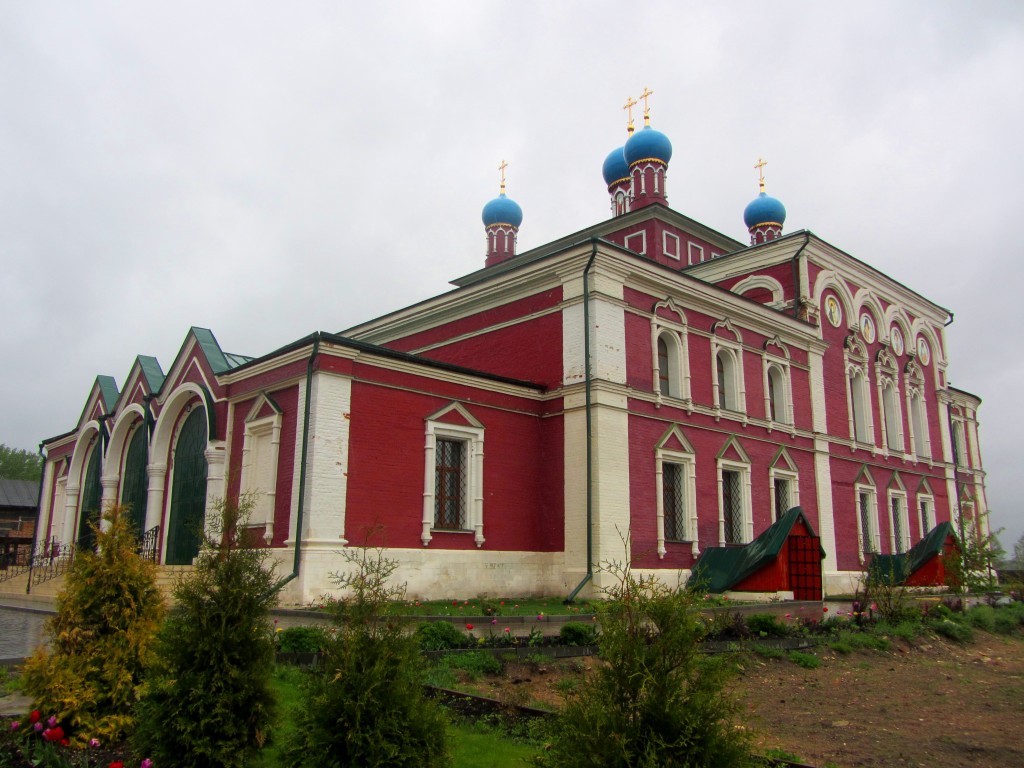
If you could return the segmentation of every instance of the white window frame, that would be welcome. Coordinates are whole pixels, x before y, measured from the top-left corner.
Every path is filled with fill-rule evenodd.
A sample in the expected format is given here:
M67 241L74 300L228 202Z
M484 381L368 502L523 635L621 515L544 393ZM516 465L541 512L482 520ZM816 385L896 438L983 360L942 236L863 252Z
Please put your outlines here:
M887 516L889 523L890 554L905 554L910 549L910 541L909 520L906 491L901 488L890 488L887 493ZM900 519L901 535L898 542L896 536L896 514ZM894 510L894 502L897 506Z
M765 414L765 418L769 423L769 430L775 427L783 427L792 433L795 429L791 381L791 367L788 359L771 356L763 353L763 383ZM772 419L772 401L771 373L773 369L778 371L781 382L781 391L776 387L776 398L775 409L777 416L781 409L782 419Z
M725 536L724 471L734 471L740 473L740 541L731 543L746 544L753 540L753 529L751 479L751 464L749 458L735 438L730 438L717 457L718 519L719 546L725 546L727 542ZM723 458L731 445L741 460Z
M877 489L873 482L860 481L854 484L854 504L858 535L858 548L860 563L864 564L868 555L880 553L880 536L878 522L877 497ZM867 496L868 500L867 518L868 532L863 531L863 525L861 501L862 494ZM870 543L872 548L869 552L864 547L865 536Z
M891 452L903 454L905 447L902 419L902 413L896 380L889 376L880 376L876 379L879 396L884 454Z
M966 436L965 421L961 415L954 414L952 419L951 445L953 456L953 462L955 467L964 468L969 468L968 448L966 440Z
M936 524L935 511L935 503L933 495L929 492L918 491L917 496L917 503L918 521L920 528L920 537L924 538L930 530L934 528Z
M670 298L656 304L652 311L651 329L653 390L659 408L664 397L683 399L688 410L692 408L690 369L688 357L688 327L683 313ZM658 350L658 341L665 336L670 368L668 372L669 394L665 396L661 391L661 365ZM679 318L679 322L673 322L658 312L663 309L671 312Z
M665 231L663 234L663 252L666 257L677 261L681 259L680 246L680 239L678 235ZM672 247L670 249L670 243Z
M282 415L276 408L274 414L263 418L246 419L243 439L240 487L242 493L253 494L263 498L261 503L257 501L257 508L265 506L264 514L249 521L249 528L265 527L263 538L267 546L271 544L274 534L274 516L276 504L276 488L279 464L280 438L282 423ZM269 484L267 488L257 487L254 473L258 458L254 458L253 453L259 454L265 437L269 437L269 455L268 462L270 469ZM270 402L260 397L250 413L257 412L264 402Z
M436 469L436 457L437 441L441 439L463 442L467 449L465 455L466 487L465 503L467 528L462 531L443 530L447 533L473 533L475 543L478 548L485 544L484 530L483 486L484 427L462 406L456 402L426 420L423 513L421 527L421 540L425 548L432 539L435 529ZM456 410L470 423L466 425L452 424L437 420L452 410Z
M869 446L874 450L875 445L872 407L867 372L864 366L853 364L847 366L846 382L850 439L856 445ZM861 383L855 386L857 379ZM858 405L855 407L855 398Z
M786 480L788 487L789 503L783 513L789 509L800 505L799 480L799 473L788 452L784 447L780 447L769 469L769 481L770 507L773 517L773 522L777 520L776 480Z
M695 243L689 242L687 245L688 265L692 265L704 262L704 251L703 247Z
M907 402L910 417L909 421L911 450L915 460L925 460L930 462L932 455L931 444L923 391L915 387L908 387Z
M723 413L734 414L745 424L747 423L747 412L744 367L744 350L741 336L733 327L730 321L726 319L715 323L712 328L711 345L711 368L713 405L716 422L722 417ZM718 373L718 364L719 354L723 354L725 359L731 360L731 371L724 371L726 378L731 376L735 397L735 409L722 402ZM723 338L715 332L720 327L732 333L736 340L732 341Z
M646 230L641 230L641 231L628 234L624 238L623 245L627 250L631 250L641 255L646 255ZM640 242L640 248L638 249L630 245L630 242L638 238Z
M677 542L691 542L693 555L698 553L695 472L695 458L693 454L658 447L656 451L655 473L656 477L657 546L659 559L663 559L667 551L664 500L664 465L669 464L679 466L681 471L681 496L684 507L684 538L670 540Z

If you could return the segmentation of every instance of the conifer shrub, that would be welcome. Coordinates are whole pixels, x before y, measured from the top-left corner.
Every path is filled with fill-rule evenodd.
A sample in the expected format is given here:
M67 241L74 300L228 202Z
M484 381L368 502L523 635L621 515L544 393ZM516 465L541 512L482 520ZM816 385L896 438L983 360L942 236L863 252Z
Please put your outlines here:
M610 563L602 568L615 579L605 592L606 602L597 609L601 627L601 665L571 695L550 730L548 749L536 759L536 765L558 768L602 766L609 768L655 768L753 765L748 735L731 724L739 709L737 702L724 690L730 671L728 659L704 655L698 647L707 630L695 595L684 587L669 587L652 577L635 577L625 565Z
M47 624L48 647L41 648L26 662L21 679L25 692L33 698L35 708L52 714L64 727L71 742L80 746L92 738L114 742L132 728L133 713L146 667L152 661L157 631L164 613L164 602L155 583L155 565L136 554L137 540L129 522L128 508L111 504L103 511L101 526L94 526L97 551L80 550L66 575L64 588L57 598L57 613Z
M185 768L231 768L249 765L267 738L275 704L271 686L274 658L274 640L267 614L278 598L270 550L250 546L244 527L254 501L244 496L239 502L221 501L206 533L194 570L176 583L173 590L175 604L160 632L156 662L138 711L138 721L134 739L138 752L149 755L157 765Z
M363 547L346 549L342 554L351 570L331 576L342 597L327 602L336 623L336 632L326 641L320 666L309 676L294 736L285 753L284 765L294 768L310 766L345 766L432 767L448 765L446 720L437 704L425 697L422 685L423 666L416 637L406 633L397 618L389 613L391 603L403 600L406 585L395 586L388 583L399 564L382 556L381 551Z
M415 636L420 648L425 651L447 650L467 647L467 636L454 625L447 621L435 621L421 624L415 629Z
M597 633L595 628L592 624L588 624L581 622L567 622L560 627L559 636L562 642L567 645L574 646L589 646L597 643Z

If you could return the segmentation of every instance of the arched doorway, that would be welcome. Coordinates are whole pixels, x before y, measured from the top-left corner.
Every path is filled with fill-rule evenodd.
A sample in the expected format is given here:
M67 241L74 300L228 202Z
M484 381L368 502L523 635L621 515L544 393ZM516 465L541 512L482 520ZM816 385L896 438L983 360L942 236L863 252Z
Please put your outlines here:
M100 441L97 439L93 447L83 480L76 548L94 550L96 542L94 526L98 524L102 497L101 475L102 449Z
M167 538L167 548L165 562L170 565L189 565L198 554L205 514L207 473L207 463L205 455L207 444L206 412L202 407L193 409L182 425L173 454L173 476Z
M145 530L148 490L148 479L147 470L148 456L145 424L140 422L134 431L127 450L122 481L121 504L130 507L129 520L137 537L141 537Z

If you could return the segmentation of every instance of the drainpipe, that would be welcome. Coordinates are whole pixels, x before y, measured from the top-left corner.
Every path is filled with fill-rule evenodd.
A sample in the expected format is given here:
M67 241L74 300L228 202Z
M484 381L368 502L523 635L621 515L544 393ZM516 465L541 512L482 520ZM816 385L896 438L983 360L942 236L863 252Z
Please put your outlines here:
M305 490L309 436L308 437L311 406L311 385L315 362L319 352L322 333L318 331L311 336L313 340L313 347L307 365L305 388L305 400L303 422L303 440L300 463L300 474L298 490L298 500L296 516L295 543L295 550L292 572L272 587L271 592L278 592L287 584L299 575L301 556L301 540L304 511Z
M45 476L46 462L46 454L44 451L45 444L40 442L38 450L42 462L37 497L36 518L35 527L34 544L32 550L29 555L29 562L28 579L26 585L26 594L30 594L32 581L32 572L39 541L39 525L41 517L41 506L43 498L43 489ZM47 548L50 540L47 538Z
M802 300L801 289L799 279L799 257L808 245L811 233L808 230L805 234L805 240L801 246L792 258L792 269L794 292L794 298L793 317L799 319L799 312Z
M595 237L592 241L592 250L582 276L583 286L585 377L586 450L586 538L587 570L584 577L568 596L565 602L572 603L579 592L593 577L592 536L592 474L593 470L592 443L592 376L590 354L589 273L596 258L598 241Z

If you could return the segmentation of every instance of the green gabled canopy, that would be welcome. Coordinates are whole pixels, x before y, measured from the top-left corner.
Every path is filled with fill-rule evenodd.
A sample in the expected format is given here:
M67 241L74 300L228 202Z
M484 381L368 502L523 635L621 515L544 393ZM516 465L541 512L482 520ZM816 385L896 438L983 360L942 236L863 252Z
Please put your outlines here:
M802 521L811 535L816 536L813 528L800 507L793 507L750 543L741 547L709 547L704 550L693 569L688 585L710 592L722 592L734 586L772 562L778 555L797 521ZM822 559L826 555L822 548Z
M901 584L934 557L943 555L946 538L952 535L956 541L955 533L951 523L947 521L939 524L933 529L906 553L885 555L877 554L872 557L870 568L873 572L881 574L893 584Z

